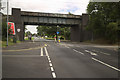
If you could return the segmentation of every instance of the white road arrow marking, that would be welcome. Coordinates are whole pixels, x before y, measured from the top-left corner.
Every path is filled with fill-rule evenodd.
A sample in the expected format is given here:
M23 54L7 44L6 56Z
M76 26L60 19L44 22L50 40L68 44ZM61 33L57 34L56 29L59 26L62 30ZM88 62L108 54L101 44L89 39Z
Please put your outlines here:
M97 56L97 54L93 52L86 50L85 51L85 52L90 53L92 55Z

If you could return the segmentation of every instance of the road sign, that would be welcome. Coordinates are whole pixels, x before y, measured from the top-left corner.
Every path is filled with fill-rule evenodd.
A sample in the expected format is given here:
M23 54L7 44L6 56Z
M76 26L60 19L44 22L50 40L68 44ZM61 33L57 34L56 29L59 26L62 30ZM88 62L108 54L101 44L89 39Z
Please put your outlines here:
M15 35L15 24L12 22L8 22L8 26L10 31L11 28L12 32L9 33ZM8 32L9 32L9 31L8 31Z
M59 34L59 32L56 33Z
M17 29L17 32L20 32L20 29Z

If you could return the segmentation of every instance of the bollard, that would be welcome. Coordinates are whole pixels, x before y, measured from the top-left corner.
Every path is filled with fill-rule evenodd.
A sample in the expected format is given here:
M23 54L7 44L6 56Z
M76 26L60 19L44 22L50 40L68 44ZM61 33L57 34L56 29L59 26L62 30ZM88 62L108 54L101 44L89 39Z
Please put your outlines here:
M58 41L60 44L60 39Z

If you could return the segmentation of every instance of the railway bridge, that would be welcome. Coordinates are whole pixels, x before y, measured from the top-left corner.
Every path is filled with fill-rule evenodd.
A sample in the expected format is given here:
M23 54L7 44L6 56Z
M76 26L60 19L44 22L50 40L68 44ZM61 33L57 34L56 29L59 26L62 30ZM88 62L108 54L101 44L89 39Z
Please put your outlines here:
M16 31L16 37L19 38L20 41L23 41L24 40L25 26L26 25L40 25L53 26L57 26L57 25L61 27L61 26L64 27L71 27L71 41L80 41L78 42L83 41L88 39L90 38L89 34L90 35L85 29L86 24L87 26L88 20L88 16L87 14L77 15L63 14L53 13L49 13L35 12L21 11L21 9L19 8L12 8L12 15L10 17L10 21L15 23ZM20 29L20 32L17 32L17 29Z

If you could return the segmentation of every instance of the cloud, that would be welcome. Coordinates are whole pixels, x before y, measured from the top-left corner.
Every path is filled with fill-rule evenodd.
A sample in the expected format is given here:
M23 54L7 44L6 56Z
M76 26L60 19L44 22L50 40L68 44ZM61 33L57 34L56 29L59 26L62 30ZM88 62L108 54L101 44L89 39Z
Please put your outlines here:
M89 1L90 0L9 0L9 7L10 7L9 11L11 14L11 8L21 8L21 10L26 11L40 12L55 13L63 13L68 14L66 13L70 12L74 14L81 15L81 14L86 12L86 8ZM4 13L6 13L6 9L5 8Z
M61 13L68 14L68 12L71 12L72 14L81 15L81 14L86 12L86 9L89 2L89 0L9 0L9 14L11 14L11 8L21 8L22 11L26 11L39 12L54 13ZM36 26L30 25L32 26L28 25L25 27L27 27L29 32L30 31L33 33L37 33ZM7 6L6 3L7 0L4 0L3 2L3 6L7 7L5 6ZM2 11L5 13L7 13L7 9L6 8Z
M36 27L37 27L39 26L31 25L26 25L27 30L25 32L29 31L33 34L38 32L37 31Z

